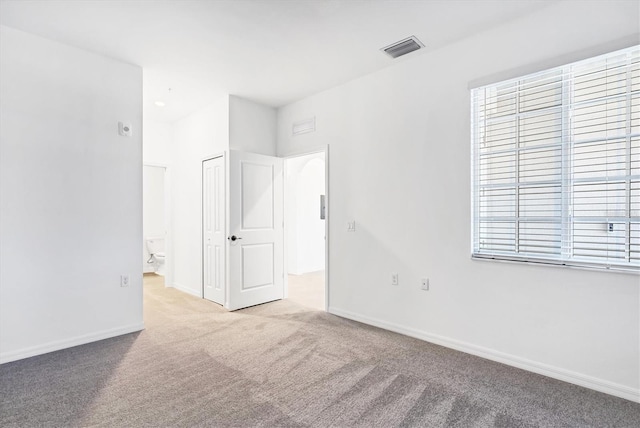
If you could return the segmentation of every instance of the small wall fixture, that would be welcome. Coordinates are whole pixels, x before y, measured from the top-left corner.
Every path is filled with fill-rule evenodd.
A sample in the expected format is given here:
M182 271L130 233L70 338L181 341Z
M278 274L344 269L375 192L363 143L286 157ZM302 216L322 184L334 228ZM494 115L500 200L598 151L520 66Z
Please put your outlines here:
M402 56L419 49L423 48L424 44L415 36L412 36L380 49L384 52L393 58L396 58Z
M118 122L118 132L120 136L131 137L132 135L132 130L131 123L127 122Z
M297 122L293 124L292 129L292 134L293 136L311 132L314 132L316 129L315 117Z

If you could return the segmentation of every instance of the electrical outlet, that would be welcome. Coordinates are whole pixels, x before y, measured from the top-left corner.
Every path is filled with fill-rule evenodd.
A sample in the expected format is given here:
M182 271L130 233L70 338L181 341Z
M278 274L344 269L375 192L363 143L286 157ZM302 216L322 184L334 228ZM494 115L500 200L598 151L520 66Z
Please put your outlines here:
M421 289L425 291L429 291L429 279L427 278L422 278L421 281Z
M120 278L120 286L123 287L129 287L130 283L130 279L129 275L121 275Z
M392 273L391 276L391 285L397 286L398 284L398 274L396 273Z

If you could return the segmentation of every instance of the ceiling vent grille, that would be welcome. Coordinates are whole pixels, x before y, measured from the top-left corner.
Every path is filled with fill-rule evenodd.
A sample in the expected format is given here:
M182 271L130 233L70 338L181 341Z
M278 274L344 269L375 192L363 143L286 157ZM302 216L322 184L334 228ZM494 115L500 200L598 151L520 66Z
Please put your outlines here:
M424 44L414 36L410 36L412 37L407 38L388 46L381 49L383 51L393 58L396 58L417 50L423 48Z

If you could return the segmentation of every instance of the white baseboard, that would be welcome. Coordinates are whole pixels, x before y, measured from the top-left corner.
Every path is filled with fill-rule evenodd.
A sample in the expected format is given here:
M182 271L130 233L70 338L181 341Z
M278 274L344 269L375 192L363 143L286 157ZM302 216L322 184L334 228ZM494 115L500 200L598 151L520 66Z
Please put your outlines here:
M5 352L0 352L0 364L2 364L27 358L44 354L72 347L131 333L144 330L144 323L140 323L127 326L111 329L67 339L48 343L15 351Z
M442 336L429 333L361 315L334 307L329 307L328 312L335 315L412 337L494 361L563 381L636 402L640 403L640 391L627 386L538 362L524 358Z
M193 289L184 286L184 285L174 282L170 287L191 295L196 297L203 298L202 291L193 290Z

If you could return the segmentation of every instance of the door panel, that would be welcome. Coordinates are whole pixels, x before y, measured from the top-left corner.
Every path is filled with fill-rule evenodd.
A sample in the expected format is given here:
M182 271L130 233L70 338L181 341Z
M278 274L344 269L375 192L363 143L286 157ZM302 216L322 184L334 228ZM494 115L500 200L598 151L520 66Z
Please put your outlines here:
M229 309L234 310L283 298L283 160L279 158L231 150L229 157L229 244ZM231 240L234 235L237 240Z
M256 229L272 229L274 220L274 197L272 184L274 180L274 166L254 163L241 160L240 165L241 170L242 196L242 204L241 221L243 230Z
M225 276L226 263L225 258L226 236L225 230L226 218L226 195L224 158L223 156L203 162L203 279L203 292L204 298L223 305L225 297Z
M274 251L273 244L269 243L264 244L242 245L242 290L246 290L258 287L272 286L274 283L274 271L273 267L275 262L274 257Z

